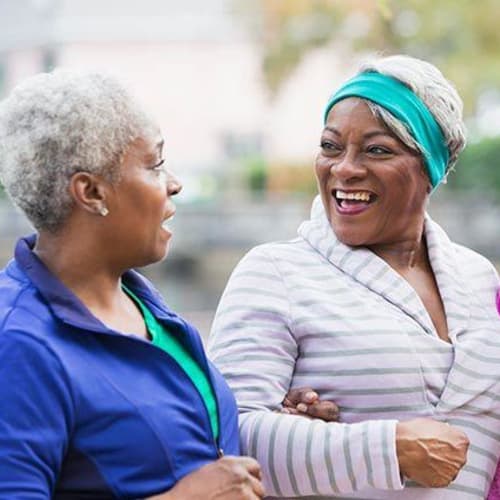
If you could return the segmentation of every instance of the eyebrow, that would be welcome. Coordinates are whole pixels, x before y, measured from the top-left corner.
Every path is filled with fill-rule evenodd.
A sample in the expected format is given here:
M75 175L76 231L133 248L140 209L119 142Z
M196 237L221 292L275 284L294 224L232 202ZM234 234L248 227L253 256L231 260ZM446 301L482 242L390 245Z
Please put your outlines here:
M389 137L393 138L393 135L383 129L375 129L363 135L364 139L369 139L376 136L382 136ZM324 130L329 131L338 136L342 135L336 128L328 126L327 125L324 129Z
M156 143L155 146L154 152L145 153L144 157L143 157L145 161L149 162L153 162L157 161L157 156L162 157L162 149L164 145L165 141L162 139Z

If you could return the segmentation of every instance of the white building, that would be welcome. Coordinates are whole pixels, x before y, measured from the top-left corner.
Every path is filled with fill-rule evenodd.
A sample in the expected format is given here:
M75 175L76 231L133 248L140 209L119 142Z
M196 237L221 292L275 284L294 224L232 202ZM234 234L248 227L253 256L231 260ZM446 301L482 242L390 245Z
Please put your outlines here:
M189 185L195 186L200 170L214 171L231 165L231 158L246 153L260 154L272 161L310 161L315 153L320 134L322 108L331 90L347 74L344 68L341 72L331 50L318 51L307 58L274 99L270 100L261 71L260 47L232 0L95 0L0 0L0 92L5 94L20 80L31 74L57 66L104 69L120 76L156 117L166 137L166 154L171 167Z

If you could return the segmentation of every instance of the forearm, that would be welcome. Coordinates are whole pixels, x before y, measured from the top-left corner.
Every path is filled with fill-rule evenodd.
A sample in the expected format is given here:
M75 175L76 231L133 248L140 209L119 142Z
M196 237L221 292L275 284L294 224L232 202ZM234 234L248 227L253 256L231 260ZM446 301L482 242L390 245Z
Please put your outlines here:
M341 424L329 423L276 413L292 383L300 348L294 335L290 301L282 274L264 249L256 249L241 262L229 282L218 309L209 343L209 353L235 394L240 411L240 438L243 453L256 458L262 466L264 482L268 495L292 497L314 495L338 496L372 486L381 489L402 489L395 447L395 433L396 421L374 421L357 424Z
M320 421L262 411L254 411L240 415L240 433L243 453L252 456L258 460L263 470L264 484L269 495L295 497L313 495L333 496L351 493L368 487L397 490L403 488L396 454L395 435L397 420L381 420L350 424L327 423Z
M73 400L66 382L68 377L58 359L47 349L43 343L22 331L1 331L0 348L0 498L20 498L34 500L49 498L56 486L62 465L64 454L68 447L69 431L73 426L74 418Z

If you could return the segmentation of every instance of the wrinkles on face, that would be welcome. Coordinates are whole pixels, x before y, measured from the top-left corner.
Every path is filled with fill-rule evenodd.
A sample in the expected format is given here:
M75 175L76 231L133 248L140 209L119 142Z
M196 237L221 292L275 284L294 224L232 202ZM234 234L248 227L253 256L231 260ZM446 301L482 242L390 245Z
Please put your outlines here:
M122 260L131 262L130 267L140 267L163 259L167 253L172 233L167 223L176 212L172 197L178 193L182 187L179 181L171 174L166 171L162 153L163 141L159 135L154 140L139 138L132 143L122 161L120 182L116 185L114 194L109 204L110 215L108 217L113 223L112 234L109 235L115 243L114 247L123 255Z
M321 139L320 150L317 155L315 168L318 186L329 221L338 238L344 243L354 246L363 246L397 244L405 240L415 240L421 237L429 183L424 170L421 157L402 143L372 112L365 102L356 97L338 102L330 112Z

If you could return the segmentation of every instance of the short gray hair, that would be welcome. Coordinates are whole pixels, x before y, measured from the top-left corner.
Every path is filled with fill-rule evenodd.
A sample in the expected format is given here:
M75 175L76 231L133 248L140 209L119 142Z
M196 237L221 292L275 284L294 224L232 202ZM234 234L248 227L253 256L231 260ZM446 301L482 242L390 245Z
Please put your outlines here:
M412 90L426 105L440 126L442 131L450 154L447 171L454 165L460 153L466 145L466 131L462 116L463 108L462 100L453 86L436 67L429 63L412 57L401 55L394 55L364 62L359 69L359 73L373 71L392 77L400 81ZM366 101L371 109L400 140L411 149L424 153L410 134L404 124L382 107L372 102Z
M119 182L121 161L129 145L139 137L148 138L157 128L123 86L112 76L95 72L57 70L50 73L42 73L29 78L17 86L8 98L0 104L0 175L2 183L13 202L24 212L37 230L54 231L61 227L74 204L69 191L70 178L75 172L82 171L97 174L114 183Z

